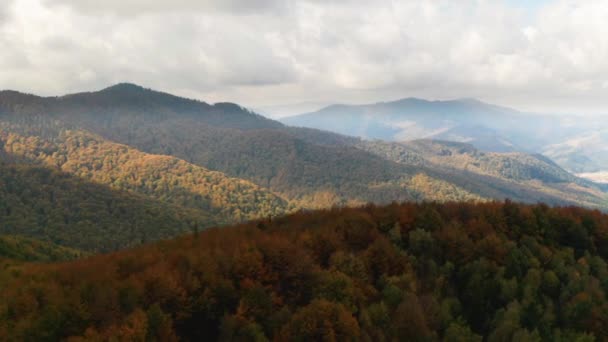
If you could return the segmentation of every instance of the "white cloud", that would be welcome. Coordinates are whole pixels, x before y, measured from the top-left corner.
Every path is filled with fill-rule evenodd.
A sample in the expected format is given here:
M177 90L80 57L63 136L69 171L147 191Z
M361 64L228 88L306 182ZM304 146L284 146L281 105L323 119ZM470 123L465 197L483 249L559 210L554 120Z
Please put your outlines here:
M85 13L95 15L104 12L124 16L133 16L145 14L162 12L213 11L227 12L239 14L245 14L271 12L280 12L284 10L289 6L288 2L280 0L169 0L106 0L102 1L96 0L44 0L47 5L61 5L74 8Z
M608 104L605 92L608 79L608 22L608 1L551 1L531 12L502 1L401 1L241 0L171 1L149 0L13 0L14 4L2 3L0 10L0 88L12 88L45 94L59 94L71 91L100 88L119 81L129 81L210 101L229 100L252 106L264 106L307 101L322 102L364 102L411 96L435 98L476 97L504 104L536 109L559 110L602 108Z

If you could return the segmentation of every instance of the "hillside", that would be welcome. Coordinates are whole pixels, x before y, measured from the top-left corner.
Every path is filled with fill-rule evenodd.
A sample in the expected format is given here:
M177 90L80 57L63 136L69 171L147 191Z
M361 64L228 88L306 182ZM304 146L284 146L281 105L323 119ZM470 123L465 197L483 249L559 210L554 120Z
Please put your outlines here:
M497 194L486 188L493 188L503 193L509 193L509 198L527 202L531 198L541 198L544 202L559 203L559 199L566 200L592 207L605 207L608 200L605 190L599 185L572 175L544 156L514 152L510 153L501 153L483 152L468 144L454 142L431 140L416 140L405 143L394 143L379 141L360 141L357 146L362 149L399 163L427 168L429 174L439 173L435 178L448 179L454 184L484 194L486 198L496 198ZM469 185L462 185L463 181L458 179L460 171L468 175L464 182ZM449 170L456 170L457 175L450 176Z
M416 140L404 144L406 148L422 156L429 162L459 169L465 169L473 172L496 176L514 180L539 180L547 183L570 182L585 182L564 170L547 158L540 155L534 155L514 152L510 153L496 153L480 151L469 144L455 142L432 140Z
M585 134L577 135L559 143L547 146L543 149L543 153L553 159L565 168L573 172L580 173L594 173L608 170L608 157L606 157L608 150L607 144L608 140L608 130L596 130L587 132Z
M12 165L0 161L0 234L20 235L86 251L99 252L111 251L145 242L176 236L185 232L192 232L196 226L201 229L218 224L216 218L208 216L203 212L167 204L139 195L113 190L106 186L88 182L70 175L45 168L26 165Z
M122 119L124 112L132 114L127 117L127 123L135 124L145 119L150 120L162 121L174 115L182 115L212 125L220 125L224 127L245 129L281 127L280 123L265 118L255 114L235 104L229 103L219 103L212 105L200 101L182 98L166 93L144 88L134 84L122 83L104 89L100 91L72 94L59 97L43 97L11 91L0 91L0 113L6 113L37 114L44 113L51 116L72 116L73 124L78 124L79 116L86 112L86 118L98 124L115 124Z
M281 119L283 123L294 126L322 129L372 140L376 139L399 142L423 139L441 140L471 144L480 150L486 152L517 152L540 153L549 157L562 167L571 172L580 173L602 172L608 170L608 162L605 157L606 121L600 116L585 116L527 113L470 99L461 99L445 101L431 101L414 98L407 98L401 100L362 105L332 105L317 111L293 116Z
M91 182L108 185L115 189L136 193L168 203L202 210L219 221L234 222L261 217L283 215L288 209L287 202L271 193L247 181L227 177L221 173L208 170L173 157L147 154L124 145L113 143L95 135L82 131L63 131L53 138L39 138L45 134L26 136L13 133L17 129L7 130L0 129L0 141L7 153L65 172Z
M0 258L3 258L20 261L37 262L52 262L72 260L85 256L87 253L74 249L61 246L48 242L34 239L17 235L0 235Z
M544 205L525 205L495 202L482 204L406 204L300 213L270 221L253 222L234 227L208 230L198 234L106 255L60 264L5 265L0 271L0 339L8 341L69 339L73 341L96 340L273 340L284 341L337 340L389 341L393 340L498 341L590 341L607 339L606 324L608 269L608 215L575 207L551 208Z
M504 165L487 163L483 175L444 163L422 163L397 160L361 147L365 142L360 139L314 129L290 127L262 117L233 104L210 105L203 102L185 99L128 84L122 84L96 92L83 93L54 98L44 98L12 92L0 93L0 123L5 133L30 137L22 151L12 153L21 155L36 151L32 159L44 159L46 165L53 164L81 177L190 207L201 208L197 200L188 199L189 195L201 196L204 210L207 196L222 199L222 209L229 218L242 217L249 218L285 212L285 208L325 208L334 205L356 205L370 202L381 203L410 200L501 199L508 198L528 202L568 203L596 207L605 207L604 195L588 184L577 184L576 193L591 193L583 197L570 195L571 189L547 188L541 179L545 174L529 174L535 186L513 182ZM71 152L71 161L66 163L63 142L54 141L66 131L81 132L95 136L97 149ZM219 193L215 187L197 187L178 173L187 169L206 174L210 171L222 172ZM264 194L259 207L243 207L259 196L242 195L231 199L230 182L253 183L260 194ZM119 186L115 179L108 180L103 170L89 167L106 161L120 170L116 176L135 173L134 180L122 179ZM470 107L500 111L504 109L471 101L457 102L463 115L473 119L482 117L480 109L474 115L467 112ZM393 104L387 103L380 106L389 110L405 105L428 106L426 102L410 100ZM179 184L179 189L157 185L170 180ZM141 156L127 163L121 156L125 148L128 156ZM449 119L448 115L439 113L438 120ZM451 103L432 103L439 106L457 105ZM149 167L139 166L145 158ZM56 150L64 154L57 160ZM79 172L85 165L89 172Z
M57 98L41 98L26 96L12 96L0 102L0 118L11 132L18 128L21 134L29 136L54 135L65 129L80 130L84 129L111 141L127 145L146 153L174 156L193 164L237 178L245 179L304 206L325 206L355 202L403 200L412 198L406 192L394 198L397 189L389 193L375 193L369 189L369 184L388 181L399 177L405 173L398 165L350 146L332 146L312 143L305 137L300 138L290 129L275 121L269 120L249 112L235 105L221 104L212 106L183 98L178 104L171 102L179 98L162 94L169 99L163 101L156 99L157 92L130 85L119 85L99 92L78 94ZM127 92L114 100L108 94ZM318 203L318 197L327 197L329 202Z

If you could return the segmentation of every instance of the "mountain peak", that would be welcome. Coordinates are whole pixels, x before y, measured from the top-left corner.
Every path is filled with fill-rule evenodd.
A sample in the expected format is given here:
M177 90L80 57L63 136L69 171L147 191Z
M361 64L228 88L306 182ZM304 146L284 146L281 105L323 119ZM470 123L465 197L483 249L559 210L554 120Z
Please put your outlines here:
M26 104L39 103L44 100L43 98L35 95L30 94L12 90L0 90L0 107L7 106L11 106L17 104Z
M133 83L123 82L121 82L101 90L103 92L111 92L120 91L118 92L127 91L143 91L150 90L143 87Z
M32 94L14 90L7 89L5 90L0 90L0 96L13 96L32 97L39 98L41 97L33 94Z
M421 98L412 97L408 97L404 98L391 102L393 103L402 105L407 104L411 105L414 104L439 104L460 103L472 105L490 105L478 99L470 97L454 99L452 100L432 100Z
M392 103L399 104L425 104L431 102L431 101L424 99L413 97L406 97L408 98L404 98L394 101L392 101Z

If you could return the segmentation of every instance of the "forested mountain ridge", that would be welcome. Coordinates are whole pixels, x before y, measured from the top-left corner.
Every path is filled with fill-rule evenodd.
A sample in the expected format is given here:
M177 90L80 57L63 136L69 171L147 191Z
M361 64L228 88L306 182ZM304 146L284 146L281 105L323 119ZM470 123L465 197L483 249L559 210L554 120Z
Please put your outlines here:
M582 341L605 340L608 305L608 215L575 207L551 208L547 206L489 202L483 204L447 203L395 204L383 207L339 208L324 211L302 212L271 221L267 220L206 231L186 237L68 263L44 265L37 264L5 265L0 270L0 339L8 341L35 340L203 340L251 340L306 341L310 340L413 341Z
M78 123L79 115L86 113L89 120L96 116L99 123L120 120L120 116L125 113L136 114L137 120L145 118L151 120L162 121L173 115L179 115L195 118L199 121L218 126L243 129L280 127L282 124L251 112L233 103L219 103L211 105L201 101L183 98L166 93L152 90L133 84L121 83L98 91L72 94L58 97L43 97L11 91L0 91L0 112L10 113L39 114L43 113L48 116L61 117L65 115L71 116Z
M378 141L364 142L359 143L361 147L377 153L384 152L387 158L403 163L426 165L432 164L468 170L473 172L496 176L514 180L538 180L549 183L572 182L593 186L592 182L577 177L569 173L547 158L538 154L530 154L518 152L504 153L485 152L477 149L471 144L447 141L423 139L424 140L415 140L403 143L394 143Z
M606 122L601 116L581 116L571 115L528 113L471 99L461 99L441 101L434 101L412 98L393 101L359 105L332 105L314 112L283 118L282 123L302 127L319 128L353 136L399 142L421 139L432 139L468 143L485 152L517 152L540 153L550 157L562 167L571 172L599 172L608 170L608 164L604 147L608 138Z
M199 167L223 173L229 177L247 180L290 202L290 206L304 208L320 208L335 205L355 205L369 202L386 203L394 201L430 199L435 200L509 198L528 202L569 203L597 207L606 206L604 195L587 184L578 184L575 193L587 193L580 196L571 196L568 189L549 188L539 178L547 175L527 173L534 185L516 183L512 178L522 176L509 174L506 165L516 162L518 158L496 157L485 163L483 173L454 166L444 161L440 163L428 163L426 152L417 154L426 162L421 163L416 160L399 160L365 147L365 140L313 129L289 127L262 117L233 104L210 105L203 102L190 100L128 84L121 84L98 92L84 93L53 98L43 98L11 92L0 93L0 122L11 132L48 139L66 130L90 132L110 142L122 144L149 154L173 156ZM559 187L567 187L572 183L562 182Z
M608 140L608 128L602 128L601 124L599 129L574 136L554 144L549 145L544 147L542 152L573 172L580 173L597 173L608 170L608 148L606 143Z
M125 190L143 195L165 202L202 210L219 222L235 222L255 218L280 215L286 213L289 209L287 201L245 180L229 178L221 173L207 170L174 157L147 154L124 145L116 144L84 131L62 131L53 138L45 138L38 136L24 136L2 129L0 124L0 140L6 152L14 156L19 156L28 161L36 162L93 182L107 185L119 190Z
M491 186L501 188L503 193L511 190L511 198L520 201L526 201L525 196L530 196L528 192L519 189L526 188L530 191L537 191L536 198L548 196L540 201L555 202L555 198L567 199L585 206L604 208L608 202L608 197L603 187L590 181L572 175L544 156L518 152L504 153L483 152L469 144L434 140L418 140L402 143L377 141L359 141L357 147L396 162L408 165L416 165L438 172L452 169L462 171L477 179L477 184L483 183L482 179L486 177L492 177L485 183ZM452 183L459 184L457 180L452 177ZM476 185L479 190L483 185ZM496 197L491 195L487 197Z
M106 186L85 181L77 177L46 168L26 165L14 165L0 161L0 233L26 236L68 247L94 252L105 252L119 249L149 241L172 237L188 232L220 224L215 217L210 217L202 211L170 205L143 196L121 191L113 190Z
M63 129L85 129L112 141L128 145L151 154L172 155L194 164L225 173L229 176L246 179L304 205L324 206L354 202L403 200L412 198L406 194L393 198L395 193L370 194L368 184L394 179L403 174L399 166L383 159L350 146L337 146L319 145L292 135L290 129L275 121L269 120L234 105L200 105L195 101L197 111L177 110L170 106L155 106L157 100L149 100L156 93L139 87L119 85L111 88L110 94L116 91L135 91L138 95L134 97L126 96L114 106L104 90L93 93L85 93L56 98L42 98L45 107L41 108L36 104L5 101L4 114L0 118L9 125L27 129L36 128L25 135L54 134ZM190 108L191 100L181 99L185 102L176 108ZM328 198L329 202L318 203L320 197Z

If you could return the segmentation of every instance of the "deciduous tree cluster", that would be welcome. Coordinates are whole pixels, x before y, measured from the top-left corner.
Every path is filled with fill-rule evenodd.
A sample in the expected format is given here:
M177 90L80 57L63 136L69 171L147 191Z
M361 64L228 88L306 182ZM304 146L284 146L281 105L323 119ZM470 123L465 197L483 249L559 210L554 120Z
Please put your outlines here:
M341 341L345 340L382 341L402 340L415 341L540 341L587 341L607 339L608 303L608 215L575 207L549 207L545 205L522 205L510 202L394 204L382 207L370 205L356 209L338 209L296 213L286 217L209 230L189 236L63 264L26 264L3 269L0 297L0 340L158 340L216 340Z

